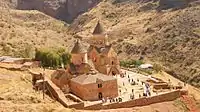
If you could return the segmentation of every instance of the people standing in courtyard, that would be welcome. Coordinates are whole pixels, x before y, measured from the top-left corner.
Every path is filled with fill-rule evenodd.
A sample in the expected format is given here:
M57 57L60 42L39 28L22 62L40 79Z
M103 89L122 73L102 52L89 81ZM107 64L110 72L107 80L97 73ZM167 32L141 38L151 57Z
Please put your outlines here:
M134 98L134 94L130 94L130 99L133 100Z

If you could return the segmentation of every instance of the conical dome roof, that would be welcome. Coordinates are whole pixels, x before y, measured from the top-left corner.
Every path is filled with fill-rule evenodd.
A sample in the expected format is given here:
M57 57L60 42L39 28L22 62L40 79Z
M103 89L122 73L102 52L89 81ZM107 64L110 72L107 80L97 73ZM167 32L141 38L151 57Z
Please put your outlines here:
M86 53L87 51L81 42L80 43L78 39L74 46L71 52L73 54Z
M98 21L96 26L93 32L93 35L103 34L104 33L104 29L100 23L99 21Z

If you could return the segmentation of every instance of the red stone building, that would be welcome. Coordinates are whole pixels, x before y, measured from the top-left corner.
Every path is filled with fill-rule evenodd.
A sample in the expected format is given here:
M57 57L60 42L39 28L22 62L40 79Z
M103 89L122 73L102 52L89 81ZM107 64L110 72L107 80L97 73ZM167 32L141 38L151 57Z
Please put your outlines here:
M86 100L92 101L93 100L100 100L100 99L109 97L110 98L114 98L118 96L118 90L117 79L111 76L108 76L100 73L97 73L93 74L86 74L79 76L75 78L72 78L70 82L70 88L71 92L80 97L81 99Z
M109 36L105 35L103 28L99 22L98 22L94 30L93 35L93 37L89 40L91 40L90 43L91 43L89 48L88 51L88 58L92 60L95 66L95 69L104 74L111 75L116 75L121 73L119 60L118 59L117 54L112 47L112 46L108 41L108 37Z

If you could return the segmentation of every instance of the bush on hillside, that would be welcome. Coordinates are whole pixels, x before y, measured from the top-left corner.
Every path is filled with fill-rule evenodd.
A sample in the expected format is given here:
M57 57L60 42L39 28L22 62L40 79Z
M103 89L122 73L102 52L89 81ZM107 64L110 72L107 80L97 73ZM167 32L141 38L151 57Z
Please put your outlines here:
M124 60L120 61L120 66L124 67L129 68L137 67L144 63L142 60Z

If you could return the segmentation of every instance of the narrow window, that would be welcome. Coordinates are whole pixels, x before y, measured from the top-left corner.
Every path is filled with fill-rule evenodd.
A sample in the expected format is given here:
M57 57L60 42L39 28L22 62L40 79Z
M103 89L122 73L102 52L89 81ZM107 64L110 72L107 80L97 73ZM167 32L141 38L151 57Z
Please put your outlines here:
M102 88L102 84L98 84L98 88Z
M112 65L114 65L114 62L112 60Z

